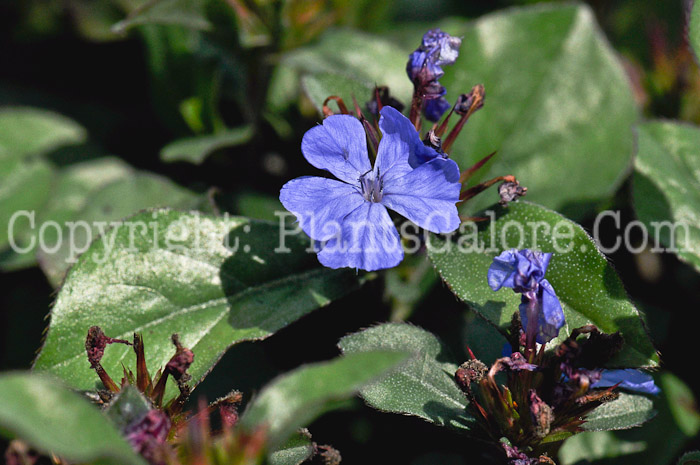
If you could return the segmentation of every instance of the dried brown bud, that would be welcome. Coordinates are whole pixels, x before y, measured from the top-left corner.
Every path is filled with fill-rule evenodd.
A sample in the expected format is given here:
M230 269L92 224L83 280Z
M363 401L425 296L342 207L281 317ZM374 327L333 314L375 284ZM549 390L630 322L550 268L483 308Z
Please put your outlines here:
M460 94L454 107L455 112L460 115L465 115L470 114L482 108L485 100L485 90L483 85L479 84L472 88L471 92L467 94Z
M339 465L342 459L341 455L339 451L333 447L329 445L318 445L314 443L314 447L316 451L316 457L314 462L318 462L324 465Z
M470 391L470 386L472 382L479 382L486 374L488 370L487 366L484 363L477 359L472 359L462 364L455 373L455 381L462 390L466 392Z
M233 428L236 424L239 418L238 409L243 397L242 393L239 391L233 391L225 397L217 400L214 404L218 407L222 425L225 428Z
M530 412L535 434L539 438L543 438L549 434L551 424L555 418L551 407L544 402L537 394L534 390L530 390L529 394Z
M104 354L104 351L107 345L111 342L111 338L106 336L99 326L93 326L89 328L85 344L88 360L93 368L98 364L99 364Z
M112 392L119 392L119 387L105 371L100 362L104 354L104 350L108 344L117 343L122 343L130 345L129 341L111 338L105 335L99 326L93 326L89 328L85 343L86 353L92 369L94 369L107 389Z
M156 406L161 406L164 394L168 375L172 375L176 381L180 392L180 396L172 401L168 408L168 412L175 413L180 411L190 394L191 390L187 383L191 378L187 372L194 359L194 353L189 349L184 347L180 342L178 334L172 334L172 341L176 348L176 352L171 358L160 376L156 375L157 381L153 390L151 396Z
M504 206L510 202L515 201L526 194L528 188L520 186L519 182L516 179L514 182L510 181L506 181L501 184L498 188L498 192L500 197L499 203Z
M581 406L593 403L597 403L594 407L603 403L609 402L615 400L619 397L619 393L614 391L613 392L611 387L609 390L601 391L579 397L576 399L576 403Z
M172 341L176 348L176 352L167 364L163 374L171 374L175 380L180 381L183 377L188 376L186 372L194 360L194 353L189 349L183 347L179 340L179 336L176 334L172 334Z

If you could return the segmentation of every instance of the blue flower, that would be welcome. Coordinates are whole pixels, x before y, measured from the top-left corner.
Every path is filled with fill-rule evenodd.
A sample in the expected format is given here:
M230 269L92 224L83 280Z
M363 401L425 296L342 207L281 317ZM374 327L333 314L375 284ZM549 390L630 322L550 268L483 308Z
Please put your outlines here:
M282 204L296 216L304 232L314 240L321 242L318 258L323 265L332 268L350 267L369 271L396 266L404 257L398 233L386 208L396 211L417 225L432 232L443 233L454 231L460 224L456 206L460 194L459 171L456 162L444 158L422 143L417 132L408 119L392 107L384 106L379 123L382 136L374 166L370 164L363 125L355 118L348 115L335 115L327 117L321 125L308 130L302 141L302 151L306 159L315 167L329 171L338 180L318 177L303 177L292 180L282 187L280 197Z
M437 80L445 74L441 66L452 64L457 60L462 39L453 37L439 29L434 29L427 32L423 37L421 46L410 55L406 68L407 73L421 97L425 99L424 114L430 121L438 121L445 111L450 108L450 104L444 97L446 90Z
M529 340L536 334L536 342L543 344L548 342L557 336L561 327L565 324L565 318L560 303L552 286L544 277L552 254L533 251L525 249L519 251L512 249L503 252L495 258L488 271L487 277L489 286L495 291L503 287L510 287L516 292L522 294L521 303L519 308L522 325Z
M420 80L429 81L433 81L439 79L444 73L442 66L455 63L459 53L459 48L461 45L461 38L453 37L439 29L433 29L424 34L422 41L421 46L410 55L407 67L407 74L412 81Z
M614 386L619 383L619 387L625 389L638 392L656 395L660 393L660 389L656 386L652 377L648 374L636 369L621 369L607 370L602 371L600 380L593 384L591 388L600 388Z

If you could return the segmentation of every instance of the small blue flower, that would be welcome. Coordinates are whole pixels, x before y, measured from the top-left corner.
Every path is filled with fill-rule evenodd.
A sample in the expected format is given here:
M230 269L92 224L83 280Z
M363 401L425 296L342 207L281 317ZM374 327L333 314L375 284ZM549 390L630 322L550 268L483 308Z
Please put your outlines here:
M318 177L301 177L288 182L281 189L280 200L285 207L296 216L303 231L313 239L322 243L317 257L323 265L332 268L350 267L369 271L396 266L404 257L398 233L386 208L397 212L424 229L438 233L453 232L460 224L456 206L460 194L459 171L456 162L444 158L422 143L417 132L408 119L392 107L386 106L382 109L379 124L382 136L374 166L370 164L363 125L355 118L348 115L335 115L327 117L321 125L308 130L302 141L302 151L306 159L315 167L330 171L338 180Z
M614 386L619 383L619 387L625 389L638 392L656 395L660 393L659 387L655 385L652 376L639 370L633 369L619 369L609 370L607 369L602 371L601 379L593 384L591 388L600 388Z
M557 336L561 327L565 324L565 317L560 303L552 286L544 277L552 254L533 251L525 249L519 251L512 249L503 252L495 258L487 273L488 284L495 292L502 287L510 287L516 292L522 294L521 303L519 308L522 325L526 332L530 336L528 328L533 328L536 332L536 343L545 344ZM529 326L530 317L537 318L537 326Z
M419 79L426 81L433 81L439 79L444 73L442 66L455 63L459 53L459 49L461 45L461 38L453 37L439 29L433 29L424 34L422 41L421 46L412 53L409 57L409 61L407 65L407 74L412 81Z
M441 66L453 64L457 59L461 42L461 38L453 37L439 29L434 29L427 32L423 37L421 46L410 55L406 68L407 73L420 95L425 99L424 114L430 121L438 121L445 111L450 108L450 104L444 97L446 90L437 80L445 74Z

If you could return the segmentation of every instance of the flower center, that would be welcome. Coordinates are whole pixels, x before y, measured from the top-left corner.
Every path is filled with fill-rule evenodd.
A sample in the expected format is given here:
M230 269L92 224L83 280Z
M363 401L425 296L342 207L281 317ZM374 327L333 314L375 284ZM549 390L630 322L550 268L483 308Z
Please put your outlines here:
M369 171L360 177L360 183L363 197L370 202L376 203L380 202L382 198L383 183L381 175L376 178L375 179L373 171Z

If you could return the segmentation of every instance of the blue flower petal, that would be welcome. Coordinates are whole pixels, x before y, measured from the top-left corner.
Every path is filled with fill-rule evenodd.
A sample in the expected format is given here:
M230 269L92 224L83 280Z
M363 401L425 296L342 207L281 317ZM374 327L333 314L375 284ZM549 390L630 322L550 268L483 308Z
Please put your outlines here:
M513 288L515 286L514 281L515 270L517 269L517 249L510 249L502 252L499 256L495 257L487 273L487 278L489 286L495 291L497 291L503 287Z
M529 288L535 283L540 281L544 276L552 255L551 253L544 253L537 251L532 251L528 249L519 250L517 254L518 261L517 265L518 275L514 277L516 287L524 287Z
M488 281L491 288L496 291L503 287L513 288L517 292L524 292L535 289L538 282L544 278L552 254L525 249L518 251L514 249L502 252L499 256L495 258L487 274Z
M422 165L401 177L384 180L382 204L400 214L419 226L435 233L446 233L454 231L459 227L460 221L456 205L460 195L459 170L455 162L451 160L437 159Z
M301 148L306 159L314 166L328 171L341 180L354 185L359 185L359 177L372 169L368 156L365 131L362 125L357 118L347 115L334 115L326 118L321 126L317 126L306 132L303 138Z
M335 180L317 177L301 177L285 183L280 192L280 200L284 207L295 215L303 231L314 240L323 241L330 239L336 235L345 216L356 209L366 201L356 188L348 184Z
M488 284L495 292L502 287L512 287L514 291L522 294L522 302L519 307L522 326L525 330L528 326L528 308L531 304L536 305L537 325L537 335L533 334L537 343L544 344L556 337L565 323L565 316L558 298L552 286L544 277L547 268L552 255L551 253L544 253L527 249L519 250L511 249L502 252L499 256L495 257L487 273Z
M656 395L660 393L659 387L655 385L653 378L648 374L636 369L617 369L615 370L603 370L602 375L600 380L591 386L593 388L600 388L613 386L619 383L619 387L629 390L644 393Z
M379 126L382 133L382 137L379 147L374 169L377 174L383 176L385 184L390 179L403 176L419 165L440 156L435 150L423 144L417 131L409 119L392 107L386 105L381 111Z
M565 325L565 317L559 300L552 286L546 279L542 279L539 283L540 293L541 312L539 314L539 318L538 327L539 331L537 339L538 343L543 344L548 342L552 339L556 338L560 329Z
M318 259L324 266L335 269L347 267L371 271L393 267L399 264L403 258L403 252L398 233L385 207L378 203L366 202L345 217L343 221L341 234L325 243L318 255Z
M561 328L565 323L565 317L559 301L550 283L545 278L539 282L537 294L535 298L537 307L537 333L535 339L537 343L545 344L557 337ZM522 297L522 302L519 307L521 322L523 328L527 328L529 319L527 310L530 299L525 293Z

